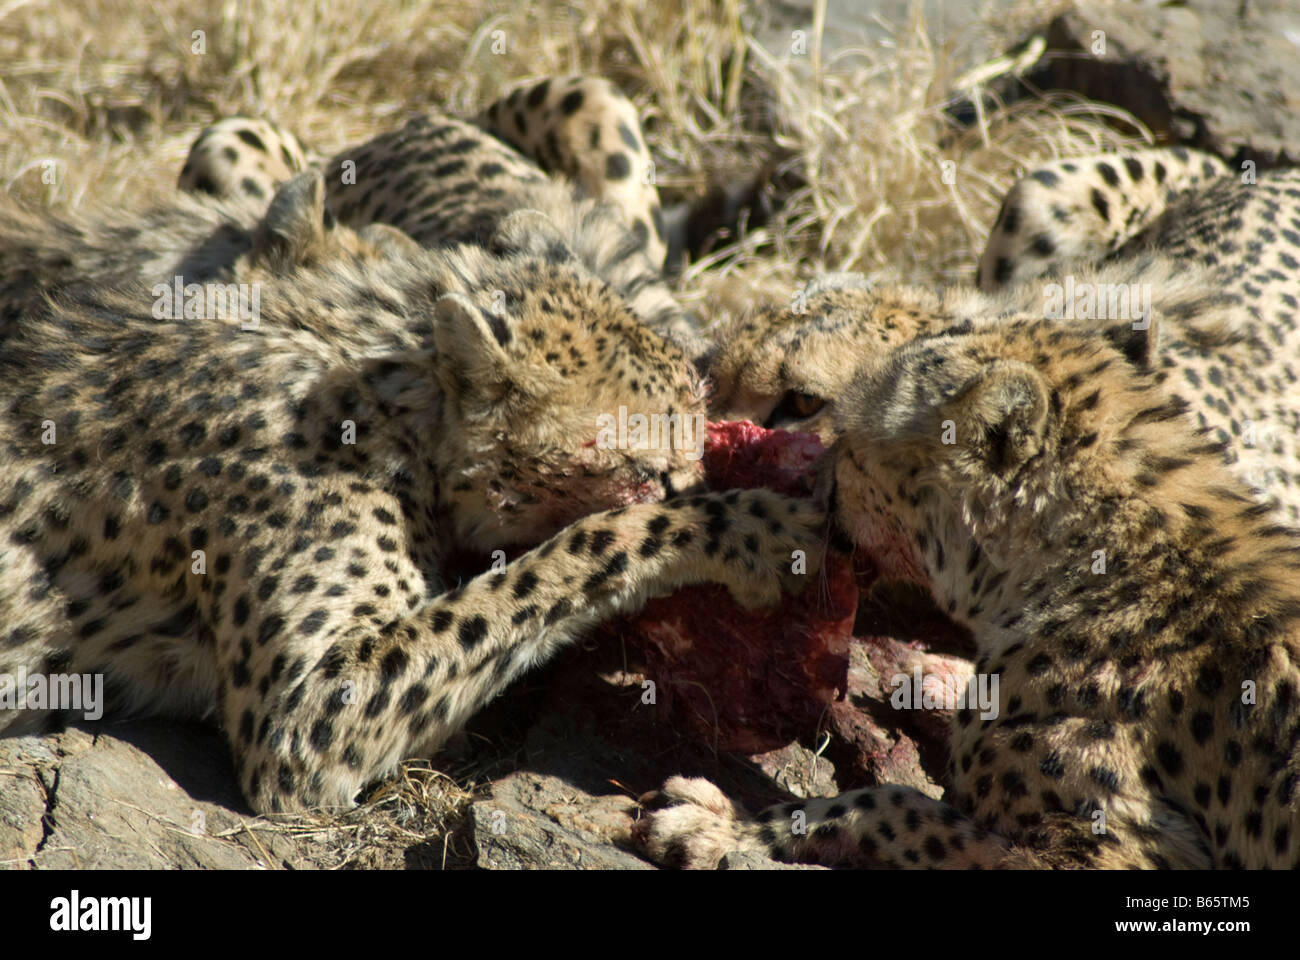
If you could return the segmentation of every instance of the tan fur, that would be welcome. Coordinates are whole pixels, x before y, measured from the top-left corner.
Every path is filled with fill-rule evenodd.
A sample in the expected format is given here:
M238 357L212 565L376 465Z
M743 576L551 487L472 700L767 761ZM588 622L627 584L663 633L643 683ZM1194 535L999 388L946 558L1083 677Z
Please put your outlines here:
M1196 191L1228 171L1222 161L1204 152L1179 148L1157 149L1059 160L1038 167L1016 183L1006 195L978 264L977 286L986 292L1053 272L1063 265L1092 263L1117 250L1185 193Z
M762 812L754 821L722 808L700 787L670 786L669 809L648 814L636 830L645 847L664 862L710 867L725 850L757 845L779 858L826 863L910 867L1294 867L1300 859L1300 535L1275 523L1223 465L1217 447L1187 425L1180 405L1153 376L1139 372L1100 334L1064 329L1042 320L923 338L867 363L841 407L838 443L826 462L823 488L845 537L882 563L882 574L923 582L943 609L970 629L980 651L975 671L1000 677L997 717L959 709L952 733L948 790L942 803L903 788L881 787ZM798 812L807 832L790 830Z
M243 196L263 204L268 203L278 186L308 167L309 160L300 140L287 129L263 119L232 117L220 120L204 129L193 143L177 183L181 191L205 194L220 198Z
M645 170L649 160L634 106L611 84L602 78L553 78L501 98L472 122L435 112L413 118L402 127L347 150L323 165L330 207L342 222L357 228L376 223L390 224L428 248L484 242L508 214L523 209L541 210L561 229L571 250L593 271L614 287L652 328L680 342L693 356L701 348L698 335L661 276L666 249L657 191ZM308 162L296 137L269 122L230 118L208 127L195 142L179 182L183 190L206 192L224 199L243 196L267 202L272 189Z
M367 241L326 218L324 182L313 170L282 186L262 220L244 230L237 279L260 290L260 315L251 327L223 316L158 319L136 263L87 282L69 271L17 305L0 357L0 673L101 673L110 692L105 718L151 713L215 718L228 733L243 793L257 812L351 805L358 790L405 757L427 755L484 703L593 624L688 582L721 581L748 605L769 603L805 578L791 572L791 551L804 550L816 561L820 514L814 505L758 490L698 495L702 464L677 437L653 450L617 449L601 444L598 417L619 411L703 415L703 389L679 348L652 331L568 249L562 232L538 211L512 211L481 242L426 250L383 227ZM446 565L456 557L487 570L495 549L529 548L505 566L463 581ZM199 236L223 222L219 210L181 200L173 216L206 220ZM40 711L2 710L0 726L15 732L47 717Z
M833 405L848 387L859 364L913 338L962 324L1017 323L1047 315L1049 284L1147 290L1162 338L1138 365L1159 375L1172 393L1185 401L1192 424L1210 429L1224 447L1225 462L1288 522L1300 525L1300 382L1292 358L1300 344L1300 243L1283 223L1300 216L1300 175L1283 171L1262 174L1250 186L1224 176L1178 199L1104 263L1058 264L1058 272L986 293L952 288L940 295L911 288L872 288L866 281L820 289L811 281L808 296L763 309L721 334L710 364L711 414L718 419L750 419L768 426L813 431L833 440ZM1118 342L1131 341L1131 319L1095 315L1055 321L1065 326L1104 331Z
M644 140L636 107L606 78L577 76L548 79L514 91L490 105L482 114L479 121L551 173L558 173L583 186L588 195L613 205L629 229L646 239L646 257L656 269L662 269L667 250L662 211L653 177L653 164Z

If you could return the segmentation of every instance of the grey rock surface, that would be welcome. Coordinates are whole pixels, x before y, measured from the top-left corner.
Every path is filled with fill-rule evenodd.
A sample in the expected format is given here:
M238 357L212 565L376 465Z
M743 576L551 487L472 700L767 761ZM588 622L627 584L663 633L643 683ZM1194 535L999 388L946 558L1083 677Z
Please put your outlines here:
M733 852L724 855L719 864L719 869L736 871L759 870L823 870L828 868L815 865L805 864L787 864L769 859L759 854L748 852Z
M615 844L631 822L632 800L613 796L594 797L569 785L558 777L519 772L493 783L490 798L472 803L470 810L478 866L487 869L652 869L648 863Z
M1030 75L1031 83L1045 89L1067 90L1125 108L1153 130L1158 140L1205 149L1235 163L1250 159L1262 166L1300 162L1300 6L1292 0L1192 0L1177 4L1156 4L1125 0L1104 3L1083 0L1075 10L1057 17L1046 30L1048 46L1041 68Z
M214 731L182 724L137 722L92 731L73 727L59 734L0 739L0 865L9 868L154 869L254 869L289 866L311 866L310 846L296 843L281 832L267 829L245 808L238 794L224 743Z

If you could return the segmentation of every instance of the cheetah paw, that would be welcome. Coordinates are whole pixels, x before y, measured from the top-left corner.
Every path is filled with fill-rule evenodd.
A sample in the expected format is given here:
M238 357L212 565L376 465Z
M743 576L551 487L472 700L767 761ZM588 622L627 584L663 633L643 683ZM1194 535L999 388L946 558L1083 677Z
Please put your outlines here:
M662 790L649 793L641 798L642 803L652 808L637 823L632 830L634 842L652 861L664 866L687 869L715 869L726 853L748 849L763 850L750 837L751 822L745 813L707 779L678 777L667 779Z

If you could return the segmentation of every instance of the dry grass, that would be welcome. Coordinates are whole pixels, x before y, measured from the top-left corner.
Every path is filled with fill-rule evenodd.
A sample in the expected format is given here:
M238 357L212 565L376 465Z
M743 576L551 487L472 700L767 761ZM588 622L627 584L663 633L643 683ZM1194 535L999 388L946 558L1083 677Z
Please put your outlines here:
M316 865L324 869L456 869L474 864L474 850L461 828L465 810L473 796L473 786L432 769L427 762L413 761L403 764L397 775L377 786L359 807L338 816L316 813L278 816L258 821L257 830L269 830L298 841L314 852ZM274 863L273 857L264 857L265 862Z
M975 128L960 128L947 113L959 69L952 42L937 43L919 15L890 28L890 40L831 56L823 53L814 22L805 55L763 48L750 31L755 12L737 0L407 0L0 0L0 188L53 206L126 205L171 189L191 140L202 126L225 114L262 115L287 124L324 155L392 127L410 113L436 107L469 114L513 84L547 75L589 71L612 77L640 106L661 187L668 198L700 193L711 182L751 175L777 156L790 156L804 184L776 221L681 275L683 296L723 321L764 296L787 300L798 279L817 269L858 269L881 279L925 284L967 281L1002 192L1035 160L1122 147L1150 139L1136 124L1095 105L1059 100L989 108ZM399 844L443 830L468 794L431 774L415 773L348 819L285 828L338 831L339 864L354 864L377 841ZM1010 14L1004 1L987 21L988 48L996 50L1046 18L1043 3L1024 0ZM55 184L42 182L43 161L55 160ZM196 53L196 31L201 31L206 52ZM956 176L945 183L946 161Z
M886 279L921 282L965 280L1001 193L1029 161L1140 142L1144 132L1116 133L1090 104L1048 102L989 112L981 128L960 130L946 114L955 73L951 43L936 44L919 15L892 27L892 40L826 57L812 28L805 55L763 48L748 31L754 14L738 0L540 0L525 4L495 0L426 0L389 4L295 0L0 0L0 187L51 205L128 204L172 183L194 134L215 117L236 113L263 115L287 124L325 155L391 127L407 114L436 106L467 114L517 82L556 73L593 72L613 77L641 106L661 188L669 197L700 192L712 181L752 174L779 151L791 154L806 184L783 216L740 248L689 271L682 284L688 295L718 297L715 287L737 272L762 274L787 291L795 268L859 269ZM987 31L995 44L1043 20L1042 5L1025 1L1023 14L1001 14ZM42 162L53 159L57 182L42 183ZM955 183L943 182L943 162L954 164ZM206 52L192 52L200 30Z

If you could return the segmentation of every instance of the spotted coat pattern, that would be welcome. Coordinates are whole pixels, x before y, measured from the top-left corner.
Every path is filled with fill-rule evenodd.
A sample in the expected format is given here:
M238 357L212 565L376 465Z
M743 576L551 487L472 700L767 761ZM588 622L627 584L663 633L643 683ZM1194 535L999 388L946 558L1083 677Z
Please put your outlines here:
M710 868L729 850L746 849L801 863L909 868L1300 868L1300 534L1276 521L1225 468L1219 444L1187 425L1184 405L1152 374L1139 371L1108 337L1039 320L979 329L970 324L914 340L866 363L840 406L837 444L826 461L821 488L842 538L875 558L885 576L921 583L950 615L970 629L978 647L977 673L1000 677L996 710L958 709L952 730L946 792L940 801L898 785L874 787L826 799L769 808L750 819L707 781L673 778L634 830L638 842L659 863Z
M688 582L723 582L746 605L770 603L806 579L791 572L791 551L804 549L815 567L821 522L816 506L763 491L700 494L701 463L681 444L629 451L599 443L597 415L614 411L703 414L702 388L680 349L646 327L611 286L590 271L540 212L507 215L484 242L426 249L382 232L371 243L329 217L321 173L308 170L282 185L259 223L243 232L238 279L258 284L261 312L250 326L227 317L159 318L152 293L129 263L112 284L64 273L51 296L28 299L5 331L0 370L0 673L103 673L110 719L141 712L217 719L229 738L244 795L257 812L345 806L403 758L428 754L485 702L593 624ZM523 549L508 565L455 585L444 567L452 555L478 557L487 570L494 550ZM230 227L219 207L180 200L173 216L206 218L198 237ZM60 237L101 238L112 229L51 223L41 244L53 251ZM52 719L39 710L2 710L0 726L14 733Z

